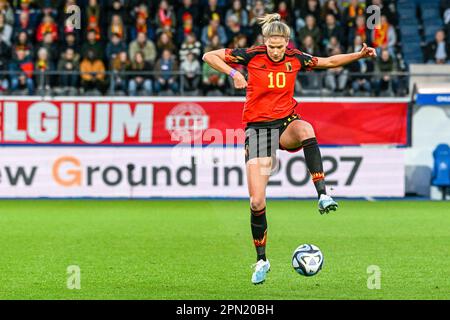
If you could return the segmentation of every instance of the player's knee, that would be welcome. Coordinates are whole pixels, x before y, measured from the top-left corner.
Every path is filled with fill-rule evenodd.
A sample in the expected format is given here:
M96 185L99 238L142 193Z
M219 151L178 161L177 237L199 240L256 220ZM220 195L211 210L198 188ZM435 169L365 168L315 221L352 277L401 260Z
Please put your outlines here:
M303 122L299 127L298 133L299 135L299 140L302 141L315 137L315 134L314 129L311 124L307 123L308 122Z
M264 209L266 206L266 202L264 197L250 197L250 206L253 211L258 211Z

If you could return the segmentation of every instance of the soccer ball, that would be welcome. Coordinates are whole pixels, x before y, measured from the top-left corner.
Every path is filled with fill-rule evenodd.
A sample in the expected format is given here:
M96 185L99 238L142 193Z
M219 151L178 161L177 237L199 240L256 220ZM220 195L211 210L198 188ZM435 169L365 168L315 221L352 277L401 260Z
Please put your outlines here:
M296 248L293 254L292 259L292 265L295 271L304 276L312 276L318 273L322 269L324 257L321 251L317 246L310 244L304 244Z

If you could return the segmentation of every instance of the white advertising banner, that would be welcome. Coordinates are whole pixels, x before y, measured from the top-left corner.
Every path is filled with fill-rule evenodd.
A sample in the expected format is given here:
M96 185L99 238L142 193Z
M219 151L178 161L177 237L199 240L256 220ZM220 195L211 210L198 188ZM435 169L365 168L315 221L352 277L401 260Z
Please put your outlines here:
M38 198L42 197L57 198L83 197L130 198L165 197L247 197L247 188L243 148L193 147L60 147L56 148L38 147L0 147L0 198ZM351 197L403 197L405 192L404 150L393 148L352 148L321 148L329 193L334 196ZM278 151L279 165L272 175L267 191L268 197L279 198L295 198L316 197L315 189L305 165L303 152L293 153Z

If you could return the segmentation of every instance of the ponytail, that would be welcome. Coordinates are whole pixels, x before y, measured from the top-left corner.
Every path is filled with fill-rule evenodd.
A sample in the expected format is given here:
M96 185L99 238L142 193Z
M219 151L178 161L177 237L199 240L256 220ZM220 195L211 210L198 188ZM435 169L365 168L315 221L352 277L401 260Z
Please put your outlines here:
M268 38L274 36L279 36L289 39L291 31L288 25L281 21L281 16L277 13L272 14L266 14L265 16L258 18L258 23L261 25L263 37Z

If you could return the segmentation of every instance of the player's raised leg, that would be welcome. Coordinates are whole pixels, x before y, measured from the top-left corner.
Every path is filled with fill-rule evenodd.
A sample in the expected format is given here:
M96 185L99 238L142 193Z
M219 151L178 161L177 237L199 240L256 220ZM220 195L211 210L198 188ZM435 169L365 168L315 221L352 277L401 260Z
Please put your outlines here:
M311 124L303 120L298 120L291 123L283 133L280 138L280 143L286 150L295 149L302 147L304 152L307 167L310 173L318 195L319 201L319 212L322 214L327 213L331 210L334 211L337 209L338 205L331 197L326 194L325 178L321 154L317 141L314 130Z
M249 189L251 218L251 229L254 243L257 255L257 261L254 272L252 276L252 282L255 284L259 284L264 282L268 271L270 270L270 264L266 256L267 229L266 208L266 187L269 180L272 167L272 160L269 156L262 158L254 158L249 160L246 165L248 189Z

